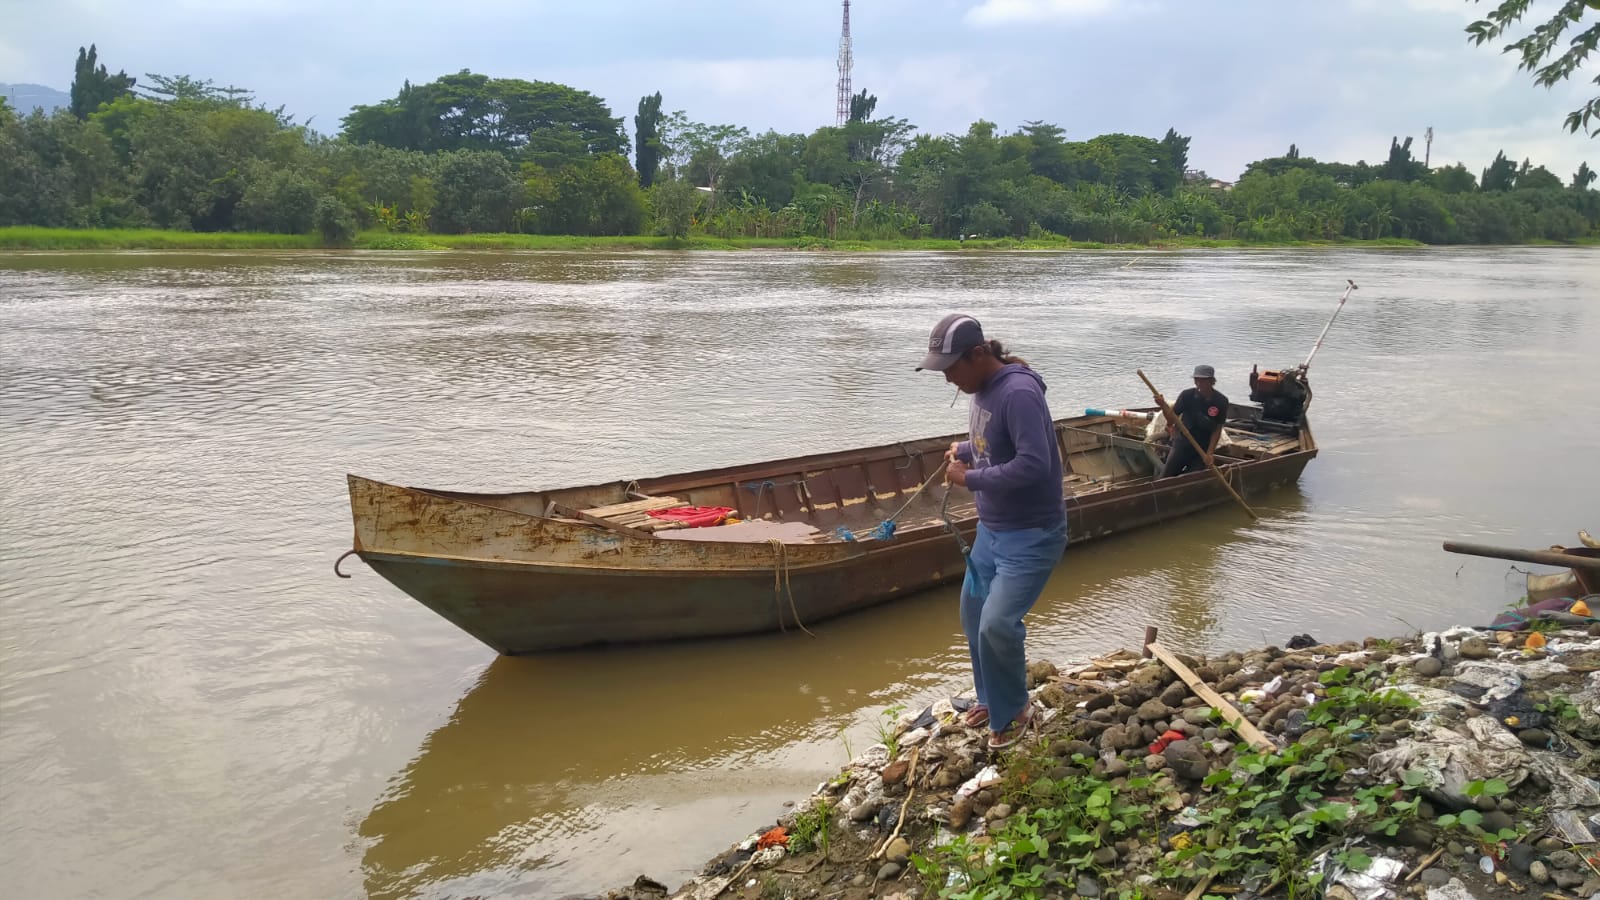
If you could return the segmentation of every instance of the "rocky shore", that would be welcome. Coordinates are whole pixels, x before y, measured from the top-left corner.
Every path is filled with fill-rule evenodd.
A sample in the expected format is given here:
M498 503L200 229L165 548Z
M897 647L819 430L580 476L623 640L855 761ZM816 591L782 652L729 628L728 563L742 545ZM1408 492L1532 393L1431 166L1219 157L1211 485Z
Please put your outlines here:
M1399 639L1321 646L1304 634L1279 647L1202 658L1123 651L1069 669L1038 662L1029 667L1036 726L1025 740L1003 752L988 751L985 731L961 724L962 697L906 714L871 748L787 814L728 850L675 892L644 877L603 900L753 898L1088 897L1190 900L1276 896L1368 900L1407 895L1432 900L1589 898L1600 892L1600 781L1600 625L1559 614L1519 633L1460 628Z

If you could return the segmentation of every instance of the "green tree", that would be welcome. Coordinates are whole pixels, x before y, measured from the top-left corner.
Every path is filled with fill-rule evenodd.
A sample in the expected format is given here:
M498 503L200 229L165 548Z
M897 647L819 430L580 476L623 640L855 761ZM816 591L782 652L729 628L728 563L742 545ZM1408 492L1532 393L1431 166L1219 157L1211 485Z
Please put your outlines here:
M1588 167L1586 161L1581 163L1579 168L1573 177L1571 187L1575 190L1585 190L1596 180L1596 173Z
M654 216L658 233L663 233L674 239L681 239L687 236L700 201L700 192L686 182L676 179L658 181L649 191L649 200Z
M1525 160L1518 172L1515 183L1516 191L1533 190L1560 190L1563 186L1559 177L1542 165L1530 168L1529 160Z
M555 83L493 78L464 70L418 87L407 82L398 96L371 106L356 106L343 120L345 137L354 142L433 151L474 150L495 152L551 168L587 155L623 152L626 146L620 118L612 117L605 103L590 93Z
M638 173L639 185L647 190L654 182L661 157L661 147L659 127L662 119L661 105L663 96L658 92L640 99L637 113L634 118L635 132L635 167Z
M305 172L293 169L278 169L257 160L250 168L243 194L235 212L234 225L238 230L293 234L303 234L312 231L319 198L317 187Z
M1177 134L1174 128L1170 128L1160 142L1165 151L1170 164L1181 177L1187 169L1188 153L1191 138Z
M503 155L494 152L461 150L443 155L439 167L436 187L437 199L432 215L433 228L444 233L494 233L511 231L513 211L522 207L521 187L509 162Z
M553 194L539 220L542 226L553 233L587 235L610 235L637 234L642 227L645 211L644 195L637 183L637 176L621 155L609 154L562 167L553 178Z
M876 96L871 95L864 89L857 94L852 96L850 102L850 111L848 121L852 123L862 123L870 120L878 102Z
M313 216L315 227L322 239L324 245L330 247L347 247L353 244L357 231L357 223L349 208L336 198L331 196L324 196L317 203L314 209Z
M1561 0L1559 8L1544 24L1536 26L1528 34L1503 46L1502 52L1519 54L1519 70L1533 72L1535 83L1549 88L1571 76L1600 44L1600 21L1592 21L1584 28L1584 18L1600 6L1592 0ZM1465 29L1474 44L1481 45L1501 38L1527 14L1531 0L1502 0L1482 19L1472 23ZM1600 135L1600 96L1595 96L1566 116L1564 125L1571 132L1585 131L1591 135ZM1556 53L1557 45L1570 28L1581 29L1566 41L1566 50ZM1596 76L1593 83L1600 84L1600 76Z
M217 88L210 79L196 79L188 75L168 76L152 73L145 73L148 87L136 93L143 98L159 102L188 102L215 105L249 106L254 98L250 90L233 86Z
M1513 188L1517 171L1516 165L1507 158L1503 151L1499 151L1491 164L1483 173L1479 183L1483 191L1509 191Z
M102 105L131 92L137 80L120 70L116 75L109 74L104 64L97 65L97 49L93 43L87 50L80 47L75 67L75 76L70 88L70 112L82 122Z
M801 177L807 137L800 134L783 134L771 130L742 142L721 177L721 188L730 196L747 194L759 198L772 210L781 210L794 197L796 177Z
M1463 193L1474 191L1477 187L1477 179L1464 165L1459 162L1452 166L1441 167L1430 174L1429 180L1434 188L1442 193L1448 194Z
M1403 144L1396 137L1392 139L1388 157L1382 169L1381 177L1392 181L1413 182L1426 175L1426 169L1421 162L1414 160L1411 153L1412 137L1408 136Z

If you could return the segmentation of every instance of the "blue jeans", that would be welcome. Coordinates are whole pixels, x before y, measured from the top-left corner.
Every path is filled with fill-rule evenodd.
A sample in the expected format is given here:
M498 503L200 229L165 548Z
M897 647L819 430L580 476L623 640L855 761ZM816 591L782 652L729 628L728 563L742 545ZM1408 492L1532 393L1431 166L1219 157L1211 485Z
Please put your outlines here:
M978 702L989 707L991 730L1003 731L1027 704L1024 615L1033 607L1054 567L1060 562L1068 539L1065 519L1059 526L994 532L980 522L968 562L961 595L961 620L968 642Z

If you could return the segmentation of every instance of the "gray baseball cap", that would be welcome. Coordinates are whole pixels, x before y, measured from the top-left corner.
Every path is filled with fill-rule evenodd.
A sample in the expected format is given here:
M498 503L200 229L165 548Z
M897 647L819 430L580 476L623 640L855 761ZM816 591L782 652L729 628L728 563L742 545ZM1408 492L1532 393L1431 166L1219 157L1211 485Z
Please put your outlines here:
M1192 378L1201 378L1215 380L1215 375L1214 368L1209 365L1197 365L1194 370Z
M928 352L916 370L944 371L957 362L969 349L986 343L980 323L973 317L959 313L953 313L942 319L931 331L928 342Z

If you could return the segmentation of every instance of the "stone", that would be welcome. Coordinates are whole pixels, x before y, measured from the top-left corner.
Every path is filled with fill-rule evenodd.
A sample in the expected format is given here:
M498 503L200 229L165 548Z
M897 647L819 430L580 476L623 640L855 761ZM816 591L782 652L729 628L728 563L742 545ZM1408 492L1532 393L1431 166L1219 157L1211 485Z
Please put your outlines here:
M881 801L874 798L868 798L850 811L849 818L855 822L866 822L876 815L881 805Z
M878 881L886 881L897 877L903 869L903 864L898 862L891 861L883 864L877 874Z
M1520 808L1517 802L1508 797L1502 797L1499 802L1498 807L1502 811L1515 815Z
M1534 883L1542 885L1550 883L1552 879L1545 863L1541 861L1535 861L1531 863L1528 874L1530 878Z
M1150 754L1144 758L1143 763L1148 772L1156 772L1166 767L1167 764L1165 756L1161 754Z
M905 777L910 763L906 760L896 760L883 769L881 775L883 781L886 786L898 785Z
M1205 726L1210 720L1212 715L1212 711L1210 707L1202 706L1185 709L1182 714L1182 718L1185 723L1195 726Z
M1437 887L1441 887L1448 883L1452 877L1449 872L1441 868L1435 867L1431 867L1422 872L1418 879L1425 885Z
M1514 828L1515 822L1511 815L1498 809L1484 814L1482 825L1483 830L1492 834L1501 830Z
M1207 727L1201 730L1201 737L1208 741L1215 740L1221 735L1221 729L1214 727Z
M1166 718L1172 713L1170 707L1159 699L1153 699L1142 703L1136 712L1139 719L1148 722L1152 722Z
M1423 851L1431 850L1436 840L1436 835L1432 829L1419 823L1412 823L1401 828L1396 835L1396 840L1402 844Z
M1600 623L1594 623L1589 626L1588 633L1590 637L1600 637Z
M1534 859L1534 848L1530 845L1523 843L1512 843L1507 848L1507 856L1510 866L1519 873L1526 874L1530 872L1530 866Z
M1101 890L1100 885L1092 878L1086 875L1080 875L1077 880L1076 890L1079 895L1086 898L1095 898L1100 896Z
M934 776L932 783L933 788L946 789L956 787L965 781L961 774L952 768L947 767L942 769Z
M1189 689L1185 683L1179 681L1173 683L1163 690L1159 698L1167 707L1179 707L1189 695Z
M1054 664L1048 661L1035 661L1027 665L1028 688L1036 687L1058 674L1058 669Z
M1105 764L1104 769L1104 775L1109 778L1113 778L1127 775L1130 768L1126 761L1116 758Z
M1548 858L1549 865L1558 870L1565 870L1578 869L1581 861L1578 855L1564 849L1558 849L1549 853Z
M1291 738L1297 738L1306 733L1310 728L1307 711L1303 709L1293 709L1284 717L1284 733Z
M1413 671L1420 676L1427 678L1435 677L1441 674L1443 665L1439 659L1429 656L1417 660L1412 664Z
M970 798L963 798L956 801L952 806L949 812L948 821L952 830L959 830L965 827L972 817L973 813L973 805Z
M1447 843L1446 849L1448 854L1454 857L1459 857L1464 855L1466 851L1463 845L1457 841L1452 840Z
M869 878L864 874L857 874L851 881L851 885L857 887L862 887L868 884Z
M1600 892L1600 878L1589 878L1582 883L1575 891L1577 895L1585 900Z
M1106 692L1091 696L1086 702L1085 710L1091 712L1112 706L1115 702L1115 698L1113 694Z
M884 859L904 865L909 859L911 848L909 842L898 836L885 848Z
M1009 804L1003 803L999 803L989 809L985 814L985 818L990 821L995 821L1004 819L1010 816L1012 812L1012 808Z
M1118 853L1114 847L1104 846L1095 850L1092 856L1094 863L1102 867L1106 867L1111 865L1117 861Z
M1461 641L1458 649L1461 656L1466 659L1473 660L1487 659L1492 656L1492 652L1487 642L1482 637L1472 636L1466 638Z
M1474 806L1480 811L1487 812L1498 810L1498 800L1493 797L1486 795L1481 795L1474 799Z
M1585 879L1582 874L1572 871L1558 869L1551 872L1554 883L1563 890L1570 890L1583 884Z
M1543 854L1551 854L1564 850L1565 844L1558 839L1553 837L1545 837L1538 840L1534 845L1536 850Z
M1551 737L1547 731L1532 728L1519 731L1518 738L1529 747L1537 749L1547 749L1551 742Z
M1202 749L1193 742L1186 740L1172 742L1163 753L1167 763L1178 777L1192 781L1204 779L1210 773L1211 761Z
M1051 746L1050 752L1055 757L1069 759L1076 755L1081 755L1085 757L1094 757L1094 747L1086 741L1078 740L1057 740Z

